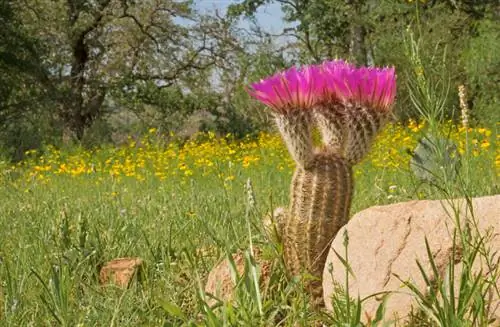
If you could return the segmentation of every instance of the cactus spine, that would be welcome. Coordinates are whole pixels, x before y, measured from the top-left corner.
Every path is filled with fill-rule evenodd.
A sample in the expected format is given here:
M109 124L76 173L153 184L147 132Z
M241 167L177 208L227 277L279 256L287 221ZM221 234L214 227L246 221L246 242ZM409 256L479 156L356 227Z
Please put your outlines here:
M335 104L316 108L315 113L317 124L326 146L332 151L339 153L353 165L357 164L366 156L377 133L388 119L390 113L381 111L375 111L363 106L349 104L345 106L343 105Z

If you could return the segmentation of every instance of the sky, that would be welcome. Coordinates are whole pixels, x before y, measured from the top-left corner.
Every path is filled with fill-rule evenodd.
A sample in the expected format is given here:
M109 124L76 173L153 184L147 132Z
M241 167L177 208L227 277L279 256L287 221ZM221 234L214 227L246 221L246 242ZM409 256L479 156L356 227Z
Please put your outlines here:
M259 24L262 27L268 32L273 34L277 34L281 32L283 28L283 14L279 4L273 2L273 4L262 7L258 10L256 17ZM219 9L220 13L225 13L225 11L229 5L241 2L241 0L195 0L195 7L202 12L209 13ZM240 24L244 27L248 26L248 22L242 21Z

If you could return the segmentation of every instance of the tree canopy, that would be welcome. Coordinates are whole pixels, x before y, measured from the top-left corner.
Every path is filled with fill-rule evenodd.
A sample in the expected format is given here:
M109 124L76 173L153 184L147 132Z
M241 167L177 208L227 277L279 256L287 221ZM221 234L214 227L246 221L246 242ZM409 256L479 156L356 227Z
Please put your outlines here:
M344 58L361 65L394 65L399 73L398 118L416 117L417 113L411 110L407 81L423 71L430 84L446 81L452 91L460 84L467 84L471 106L476 118L484 122L498 121L498 92L500 65L499 33L500 7L497 1L312 0L237 0L224 11L201 13L192 1L160 0L0 0L0 148L11 154L21 154L25 149L39 146L45 142L59 142L84 141L93 134L106 135L102 141L110 140L112 135L136 132L151 126L168 130L181 130L193 114L204 112L211 122L203 126L221 131L245 134L267 127L268 116L246 95L245 85L288 66L320 62L327 59ZM280 5L284 15L283 30L272 36L254 19L260 9L271 4ZM453 118L458 99L450 90L446 106L449 117ZM411 53L411 41L418 47L418 60Z

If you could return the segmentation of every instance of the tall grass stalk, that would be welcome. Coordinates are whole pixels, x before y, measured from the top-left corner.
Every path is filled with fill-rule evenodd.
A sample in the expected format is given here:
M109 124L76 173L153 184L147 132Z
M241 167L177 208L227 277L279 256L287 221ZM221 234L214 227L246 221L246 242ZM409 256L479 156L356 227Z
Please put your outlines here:
M471 187L469 171L468 128L468 117L463 115L466 131L466 156L463 158L465 169L453 168L454 176L448 175L450 169L443 169L441 174L429 169L429 174L434 174L435 182L431 184L443 197L443 208L449 207L448 217L454 222L453 243L452 253L443 276L437 267L429 243L425 240L427 255L431 268L431 274L427 273L422 263L417 261L418 267L427 287L427 292L422 291L412 282L402 281L415 295L424 316L430 325L445 326L486 326L490 324L488 294L495 291L498 274L498 263L493 262L494 255L489 250L487 246L488 239L478 227L477 220L481 217L475 217L470 192ZM449 89L449 81L445 74L434 76L430 80L421 61L419 50L419 43L410 32L408 40L408 55L414 67L415 75L409 78L408 83L412 102L415 108L426 120L429 126L426 138L432 146L437 161L445 158L446 149L439 140L447 137L441 133L441 126L444 120L444 111ZM487 264L478 272L473 270L474 264L481 259ZM457 279L456 272L456 263L460 263L462 269ZM461 89L462 114L464 112L464 93ZM440 164L444 168L446 163L444 159ZM443 56L443 69L445 59ZM482 275L486 271L486 276Z

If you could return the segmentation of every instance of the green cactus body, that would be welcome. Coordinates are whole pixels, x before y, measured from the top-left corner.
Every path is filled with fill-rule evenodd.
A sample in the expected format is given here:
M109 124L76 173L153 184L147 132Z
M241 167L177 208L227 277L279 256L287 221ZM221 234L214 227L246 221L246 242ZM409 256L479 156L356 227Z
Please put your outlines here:
M388 113L381 111L371 110L362 106L357 106L350 104L345 105L336 104L326 107L320 107L315 110L315 116L317 120L319 129L323 137L325 145L333 151L338 153L339 149L344 157L353 165L358 163L366 156L377 133L387 120Z
M290 206L287 219L284 224L283 237L285 262L291 274L296 275L307 272L316 278L306 285L316 303L322 303L322 285L321 278L329 247L331 242L340 228L347 223L353 188L352 169L346 160L337 155L329 153L317 153L308 167L297 169L292 180Z
M306 166L313 156L313 149L311 124L312 116L311 112L300 110L293 110L285 115L281 114L275 114L275 120L281 134L290 153L297 164L301 166Z

